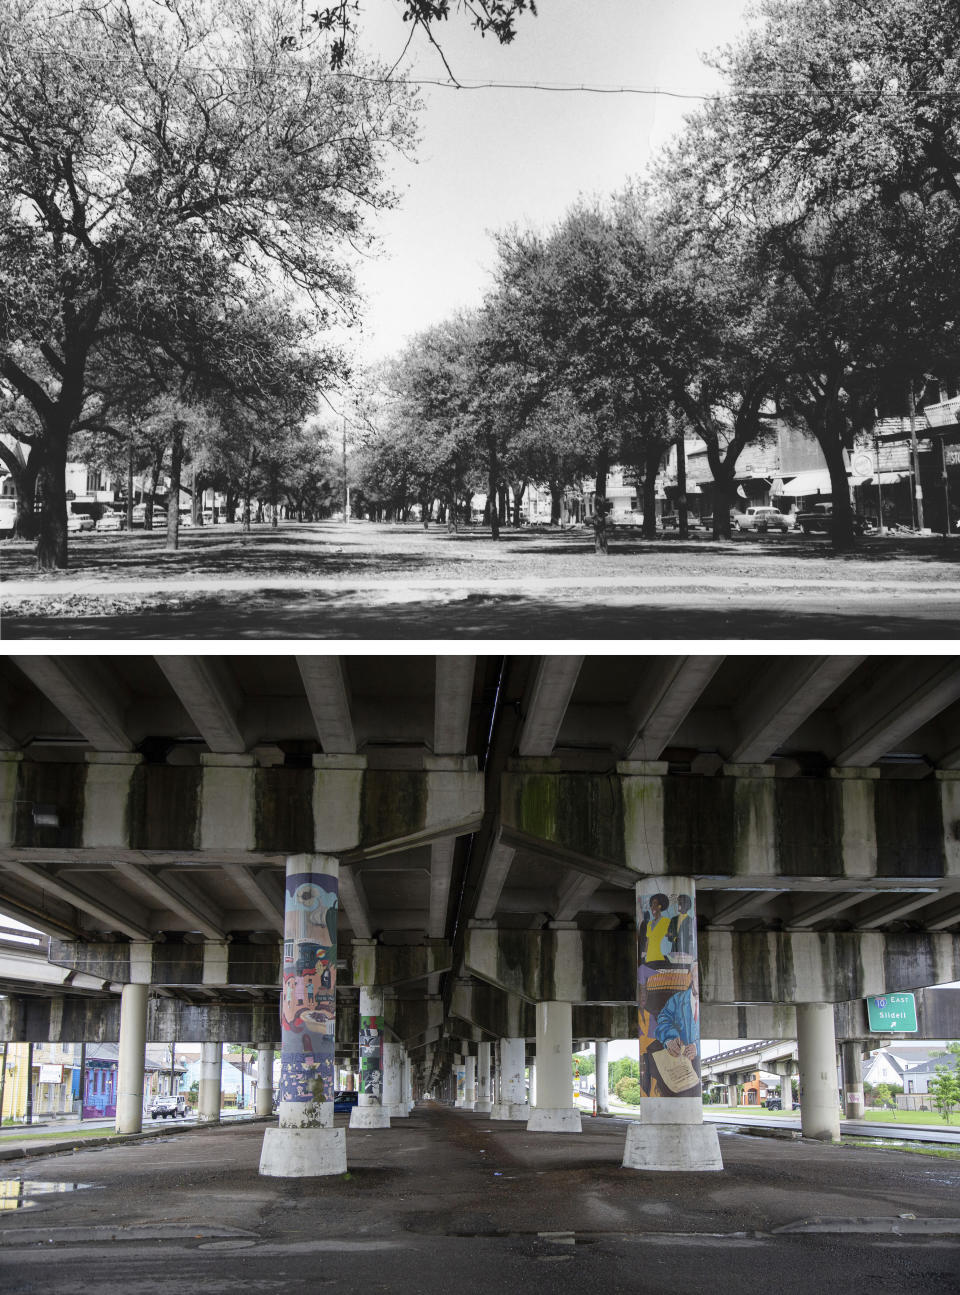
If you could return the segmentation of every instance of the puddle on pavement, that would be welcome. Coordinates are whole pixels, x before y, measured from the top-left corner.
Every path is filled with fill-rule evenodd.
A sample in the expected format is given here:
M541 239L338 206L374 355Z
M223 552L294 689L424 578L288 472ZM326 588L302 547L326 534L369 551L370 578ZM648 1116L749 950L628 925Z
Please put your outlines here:
M98 1187L100 1184L77 1182L66 1182L35 1180L0 1179L0 1211L22 1210L38 1204L38 1199L50 1195Z

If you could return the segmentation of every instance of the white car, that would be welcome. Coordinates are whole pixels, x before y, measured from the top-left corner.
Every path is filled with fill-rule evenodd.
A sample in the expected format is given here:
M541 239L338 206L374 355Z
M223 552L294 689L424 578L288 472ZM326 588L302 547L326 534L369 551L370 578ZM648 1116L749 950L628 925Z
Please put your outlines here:
M109 510L104 512L98 522L96 528L98 532L115 531L119 531L126 528L126 515L118 511Z
M778 530L784 533L795 528L795 518L790 514L783 513L774 506L751 506L743 513L737 514L734 519L735 528L739 531L756 530L763 531Z
M0 496L0 537L12 536L15 527L17 516L17 499L12 496Z

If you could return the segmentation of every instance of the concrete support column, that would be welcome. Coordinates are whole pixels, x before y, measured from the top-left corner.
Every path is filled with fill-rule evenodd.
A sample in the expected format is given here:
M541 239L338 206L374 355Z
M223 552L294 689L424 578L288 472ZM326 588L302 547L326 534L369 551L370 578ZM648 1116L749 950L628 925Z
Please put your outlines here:
M324 1176L346 1172L345 1130L334 1128L336 976L339 861L327 855L306 854L286 859L284 943L280 1008L282 1040L278 1127L265 1129L259 1173L270 1176L293 1177Z
M390 1113L383 1103L383 1032L384 1028L383 1003L384 997L382 989L370 986L361 986L359 996L359 1048L360 1086L357 1106L351 1110L349 1128L390 1128Z
M395 1110L390 1112L400 1118L408 1118L410 1109L410 1088L409 1055L403 1045L398 1045L398 1095Z
M476 1059L472 1054L465 1058L465 1088L463 1105L465 1109L475 1110L477 1092L476 1081Z
M728 1084L727 1095L728 1104L732 1107L736 1107L738 1103L738 1084L734 1081Z
M860 1040L846 1040L841 1044L845 1115L845 1119L862 1119L865 1108L862 1066L862 1046Z
M573 1104L572 1067L572 1003L559 1001L537 1002L536 1012L537 1093L526 1127L531 1131L581 1132L581 1114Z
M198 1123L219 1123L221 1104L222 1062L222 1042L204 1042L201 1046L201 1063L198 1100L197 1119Z
M781 1099L782 1111L793 1110L792 1069L788 1062L783 1068L783 1072L781 1078Z
M595 1074L596 1114L600 1116L610 1116L609 1108L608 1059L608 1040L596 1040Z
M121 995L121 1008L115 1127L116 1133L138 1133L142 1131L143 1101L148 984L123 984Z
M275 1053L273 1048L257 1047L257 1071L256 1112L257 1116L270 1116L273 1111L273 1073Z
M801 1129L803 1136L826 1141L838 1142L840 1138L838 1083L834 1030L833 1004L813 1003L796 1003L796 1013L799 1066Z
M723 1169L716 1127L703 1122L700 1058L699 985L697 957L696 896L693 877L654 876L637 884L636 894L639 947L639 1033L641 1106L639 1123L629 1125L622 1166L635 1169L715 1171Z
M513 1120L526 1120L530 1113L530 1107L527 1101L525 1079L525 1040L521 1038L504 1038L499 1041L500 1073L500 1086L499 1101L495 1104L491 1113L494 1119Z
M537 1103L537 1077L536 1062L535 1059L530 1062L528 1069L528 1086L529 1090L528 1097L528 1104L531 1110Z
M402 1069L402 1048L399 1043L383 1042L383 1057L384 1065L382 1102L391 1118L402 1118L405 1113L402 1109L401 1075Z
M491 1046L489 1042L481 1042L478 1046L477 1071L477 1097L474 1109L484 1113L492 1113L493 1105L491 1094Z

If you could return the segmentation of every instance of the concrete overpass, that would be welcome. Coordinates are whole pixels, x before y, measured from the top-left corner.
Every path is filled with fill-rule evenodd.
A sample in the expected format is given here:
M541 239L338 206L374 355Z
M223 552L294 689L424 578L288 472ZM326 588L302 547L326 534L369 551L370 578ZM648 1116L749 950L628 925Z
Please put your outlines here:
M270 1172L318 1172L312 1151L305 1170L290 1147L324 1130L329 1047L367 1074L359 1120L369 1128L406 1114L412 1092L459 1093L459 1102L544 1129L574 1128L568 1057L575 1040L631 1037L651 1003L658 1023L671 995L700 995L702 1032L717 1037L799 1037L806 1133L837 1137L834 1004L960 979L960 662L955 656L639 656L597 656L9 656L0 663L0 910L50 936L49 960L88 992L47 984L40 996L16 987L3 1003L3 1036L117 1037L131 1085L144 1038L205 1041L211 1077L222 1041L277 1045L279 988L311 998L283 1037L299 1036L298 1075L312 1078L280 1111L284 1147ZM698 1055L684 1082L650 1023L647 1129L625 1162L696 1160ZM291 934L291 912L310 908L323 940ZM537 1065L536 1109L525 1109L521 1075L527 1054ZM132 1128L140 1118L137 1093L128 1086L117 1124ZM675 932L688 917L695 935L692 955Z

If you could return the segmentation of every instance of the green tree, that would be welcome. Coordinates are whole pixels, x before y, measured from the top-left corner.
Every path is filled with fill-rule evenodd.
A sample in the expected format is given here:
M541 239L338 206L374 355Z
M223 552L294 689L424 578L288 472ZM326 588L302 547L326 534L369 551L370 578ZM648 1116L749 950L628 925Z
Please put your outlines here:
M595 1056L590 1053L576 1053L573 1059L575 1067L575 1072L584 1077L595 1073L596 1069Z
M935 1069L935 1078L929 1081L928 1090L933 1097L936 1106L949 1124L954 1107L960 1106L960 1041L954 1041L947 1044L948 1053L952 1054L952 1060L949 1064L937 1065Z
M608 1082L611 1089L616 1090L617 1084L625 1078L639 1079L639 1062L631 1057L622 1057L610 1063L608 1069Z

